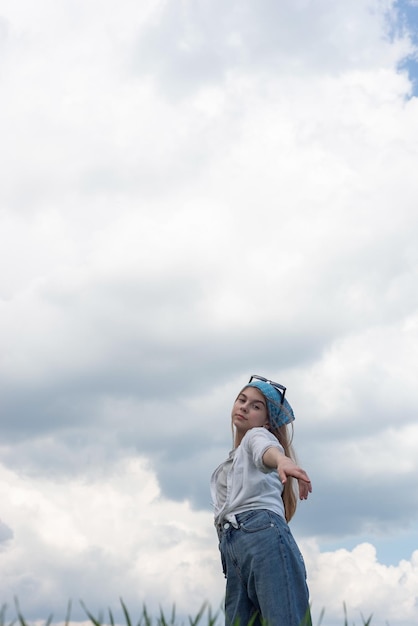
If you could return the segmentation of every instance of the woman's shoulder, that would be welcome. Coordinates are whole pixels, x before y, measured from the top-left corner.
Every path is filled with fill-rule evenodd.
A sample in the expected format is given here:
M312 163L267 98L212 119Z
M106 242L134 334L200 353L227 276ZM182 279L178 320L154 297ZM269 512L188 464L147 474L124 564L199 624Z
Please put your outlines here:
M283 452L283 448L278 440L270 431L263 427L254 427L246 433L241 442L240 449L241 447L241 455L248 457L252 460L259 469L263 469L262 457L267 449L273 447L277 448Z
M251 429L245 434L241 443L245 443L247 445L251 445L251 443L257 440L262 440L269 441L273 443L278 444L278 440L269 430L262 426L263 427L255 427Z

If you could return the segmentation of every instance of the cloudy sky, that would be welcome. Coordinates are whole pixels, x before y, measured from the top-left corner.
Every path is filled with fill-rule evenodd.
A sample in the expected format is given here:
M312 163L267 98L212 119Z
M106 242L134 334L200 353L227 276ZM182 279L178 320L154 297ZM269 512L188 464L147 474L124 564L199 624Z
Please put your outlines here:
M284 383L296 414L295 447L314 484L312 498L300 504L292 528L306 559L315 624L325 607L324 626L342 625L344 601L352 624L373 613L373 625L410 626L418 622L418 288L418 86L417 57L418 5L414 1L204 0L0 0L0 589L11 620L15 595L27 619L63 619L70 598L75 621L86 619L79 598L94 612L117 607L121 596L135 618L145 602L151 610L176 606L179 615L195 614L205 600L218 610L224 592L208 487L210 474L231 448L230 407L238 390L254 372Z

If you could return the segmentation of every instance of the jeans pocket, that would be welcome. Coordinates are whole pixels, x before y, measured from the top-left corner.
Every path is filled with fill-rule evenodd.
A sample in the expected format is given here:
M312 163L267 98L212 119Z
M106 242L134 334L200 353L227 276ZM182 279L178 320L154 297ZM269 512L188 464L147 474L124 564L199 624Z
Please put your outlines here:
M242 531L246 533L252 533L260 531L269 528L273 525L271 521L270 517L267 511L263 510L256 510L249 513L240 516L239 520L239 526Z

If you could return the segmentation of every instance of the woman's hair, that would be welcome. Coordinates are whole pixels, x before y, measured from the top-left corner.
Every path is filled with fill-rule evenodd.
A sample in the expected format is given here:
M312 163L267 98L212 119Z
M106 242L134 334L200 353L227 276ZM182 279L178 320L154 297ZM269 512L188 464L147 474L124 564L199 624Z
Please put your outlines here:
M289 475L283 487L282 497L284 505L286 522L289 522L295 513L297 505L296 482L294 478ZM286 424L274 429L270 425L270 432L276 437L283 448L285 455L296 462L296 457L292 446L293 434L293 423L288 427ZM290 435L289 433L289 429L291 429Z

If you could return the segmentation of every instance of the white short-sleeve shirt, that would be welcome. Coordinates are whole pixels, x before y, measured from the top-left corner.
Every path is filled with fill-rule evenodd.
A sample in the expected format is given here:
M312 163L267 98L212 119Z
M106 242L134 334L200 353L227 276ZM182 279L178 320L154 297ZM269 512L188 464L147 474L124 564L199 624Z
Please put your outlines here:
M265 466L262 459L266 450L271 447L276 447L283 453L282 447L275 436L263 427L255 427L248 431L244 436L239 446L231 451L227 459L216 468L211 478L211 495L214 508L215 524L219 524L225 521L231 522L235 526L237 524L235 515L249 510L260 509L268 509L284 517L284 506L282 498L283 486L280 480L276 469Z

